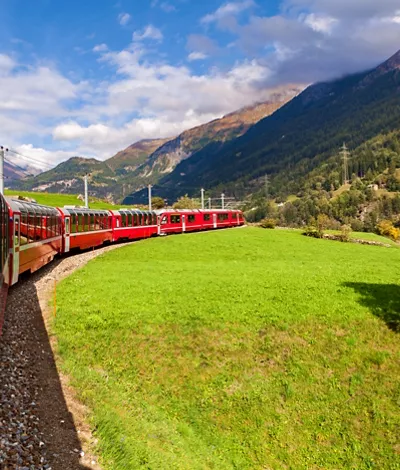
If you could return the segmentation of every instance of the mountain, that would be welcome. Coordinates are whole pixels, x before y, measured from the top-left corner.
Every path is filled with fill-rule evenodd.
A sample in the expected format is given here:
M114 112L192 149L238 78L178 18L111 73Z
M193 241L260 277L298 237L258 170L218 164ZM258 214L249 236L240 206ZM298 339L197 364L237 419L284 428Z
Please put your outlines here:
M121 200L127 193L136 191L148 184L156 184L159 179L172 172L178 164L200 150L211 142L215 142L220 145L246 132L251 125L273 112L302 90L298 87L292 86L278 90L272 94L268 101L249 106L208 123L183 132L176 138L166 139L142 140L133 144L104 162L94 159L86 159L78 157L74 157L52 169L34 177L29 177L12 183L11 187L15 189L71 193L82 193L84 189L83 182L84 173L90 173L89 187L91 195L115 201Z
M54 168L48 171L41 173L34 177L28 177L12 183L10 187L15 189L64 193L82 193L84 189L83 177L86 173L91 175L91 185L93 188L93 195L100 194L104 196L108 194L108 188L114 184L116 180L114 171L105 163L93 158L89 159L78 157L73 157L68 160L58 165Z
M211 142L224 142L244 134L252 124L269 115L300 92L300 89L294 87L283 90L272 95L268 101L249 106L200 126L185 131L177 137L169 141L159 148L138 168L138 172L141 176L149 179L149 182L154 183L160 175L172 172L175 167L182 161L189 158L196 152L203 148Z
M110 168L118 174L122 174L134 171L137 168L146 161L149 156L170 139L143 139L131 145L106 161Z
M173 200L186 193L194 196L203 187L216 194L222 191L240 198L249 193L258 190L266 175L270 176L272 193L295 193L301 189L310 172L338 153L339 148L345 141L352 150L375 136L393 131L400 127L400 51L375 69L329 82L312 85L274 113L255 124L243 135L222 143L212 142L179 163L174 171L160 180L159 185L154 188L154 194ZM143 200L145 194L138 192L130 197L131 202Z
M244 134L252 124L269 115L291 99L302 90L297 86L290 86L275 91L268 101L249 106L210 122L185 131L178 136L166 142L156 150L139 166L120 180L121 184L129 188L132 194L150 184L154 185L162 178L173 171L180 162L189 158L211 142L223 143ZM132 202L128 196L124 200L125 205Z
M6 182L5 183L7 187L7 180L18 180L22 178L26 177L32 174L36 174L37 172L38 171L28 166L27 167L17 166L13 164L6 161L4 163L4 174Z

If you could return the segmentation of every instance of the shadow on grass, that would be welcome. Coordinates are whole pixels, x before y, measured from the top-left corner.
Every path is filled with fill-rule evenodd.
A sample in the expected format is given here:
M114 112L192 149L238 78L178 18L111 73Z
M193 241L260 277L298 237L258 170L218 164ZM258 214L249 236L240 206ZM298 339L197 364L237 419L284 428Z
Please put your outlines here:
M400 333L400 286L395 284L375 284L351 282L348 282L343 285L354 289L356 293L360 294L359 304L368 307L372 314L383 320L391 330Z

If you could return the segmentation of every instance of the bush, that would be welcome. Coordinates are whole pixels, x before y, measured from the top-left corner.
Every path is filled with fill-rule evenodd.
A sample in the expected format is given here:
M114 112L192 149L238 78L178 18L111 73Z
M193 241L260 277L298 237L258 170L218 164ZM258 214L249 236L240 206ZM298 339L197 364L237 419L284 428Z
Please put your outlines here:
M341 228L341 232L339 236L340 241L344 242L348 242L350 239L350 235L352 231L352 228L348 225L343 225Z
M360 232L364 231L364 223L360 220L355 218L350 220L350 225L352 230L356 232Z
M316 238L322 238L323 236L323 232L318 230L315 226L308 226L303 233L303 235Z
M263 219L260 224L260 227L267 229L274 229L276 226L276 220L271 218L265 218L267 219Z
M399 239L400 237L400 229L396 228L390 220L383 220L377 224L376 229L377 233L384 236L388 237L395 241Z

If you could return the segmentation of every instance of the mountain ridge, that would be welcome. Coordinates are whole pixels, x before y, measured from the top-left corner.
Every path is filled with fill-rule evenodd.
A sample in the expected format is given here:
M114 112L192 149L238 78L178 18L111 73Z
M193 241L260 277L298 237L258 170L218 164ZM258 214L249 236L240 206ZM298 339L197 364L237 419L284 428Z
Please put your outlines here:
M272 178L271 184L275 192L285 192L285 188L277 188L278 182L287 181L286 175L291 173L290 190L295 192L300 188L295 179L302 178L315 167L339 150L345 140L351 148L355 148L374 136L398 128L400 120L400 51L374 69L327 82L312 85L271 115L257 122L243 135L218 147L213 142L193 155L190 159L182 161L172 173L161 180L159 186L154 189L154 193L171 200L185 194L197 194L202 186L215 194L219 191L231 194L238 191L244 194L258 188L257 180L267 174ZM144 200L140 192L130 197L131 202ZM292 173L295 167L298 174Z
M132 192L151 184L156 184L159 179L173 171L178 164L188 158L196 151L207 145L212 141L222 143L237 136L241 135L255 122L272 113L298 93L302 88L293 85L281 89L272 94L269 101L249 105L212 121L184 131L176 137L163 139L145 139L138 141L104 161L74 157L35 177L25 178L20 181L15 181L9 186L14 189L72 193L81 193L83 189L83 176L87 173L91 174L90 183L90 191L92 195L116 201L125 197L126 193Z

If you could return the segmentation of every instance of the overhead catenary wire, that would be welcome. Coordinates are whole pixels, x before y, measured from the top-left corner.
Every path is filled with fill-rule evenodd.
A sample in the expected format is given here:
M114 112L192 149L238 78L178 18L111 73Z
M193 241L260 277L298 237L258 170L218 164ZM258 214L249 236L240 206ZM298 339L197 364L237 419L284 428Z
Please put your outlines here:
M46 166L50 169L53 168L53 165L46 162L42 160L22 154L19 152L12 149L9 149L9 153L10 152L26 160L41 164Z
M20 166L6 158L4 158L4 162L5 161L11 165L12 166L24 172L24 173L28 173L26 169Z

